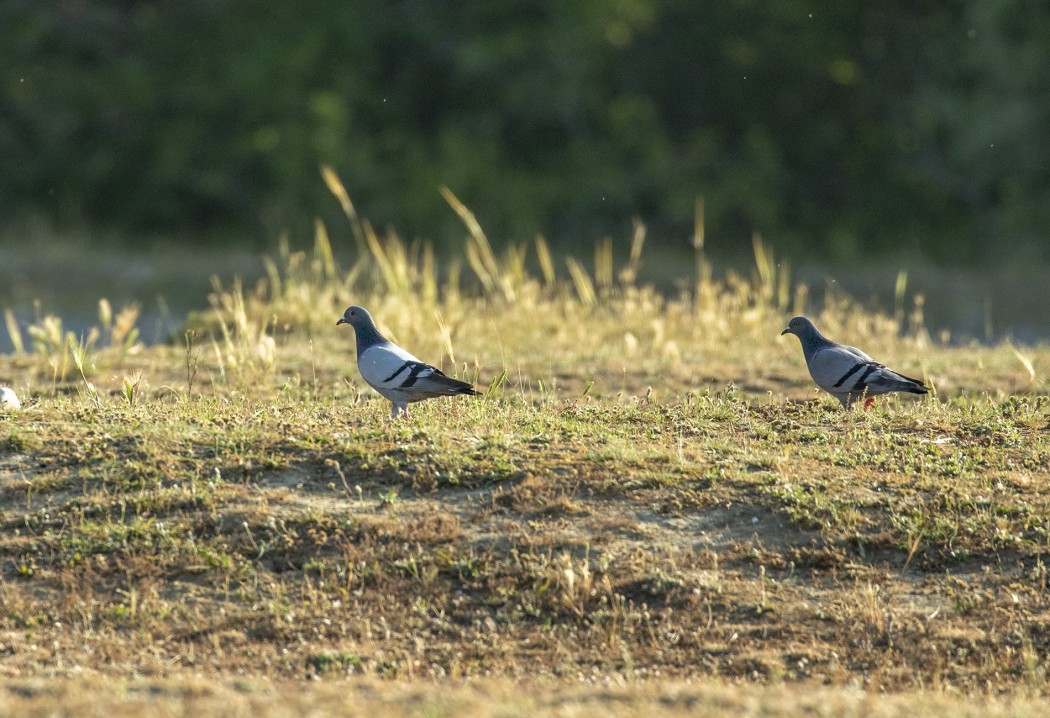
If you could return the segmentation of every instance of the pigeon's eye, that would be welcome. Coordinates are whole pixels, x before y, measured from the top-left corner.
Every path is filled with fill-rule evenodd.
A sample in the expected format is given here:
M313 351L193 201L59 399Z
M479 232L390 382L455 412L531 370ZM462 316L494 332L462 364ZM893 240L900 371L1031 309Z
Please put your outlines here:
M350 314L350 316L356 316L356 311L351 311Z

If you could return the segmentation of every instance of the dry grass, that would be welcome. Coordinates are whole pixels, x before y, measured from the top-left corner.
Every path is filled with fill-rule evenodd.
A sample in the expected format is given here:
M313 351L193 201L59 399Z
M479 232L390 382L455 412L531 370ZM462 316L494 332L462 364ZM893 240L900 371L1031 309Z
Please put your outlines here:
M861 312L843 297L828 296L816 318L829 335L854 343L905 372L927 376L937 390L929 402L889 398L869 413L844 413L812 390L796 339L777 337L786 319L809 302L757 238L755 276L715 282L698 254L698 273L671 298L634 283L645 237L640 227L621 266L606 242L599 246L593 272L578 260L559 273L543 241L496 256L467 208L456 206L469 228L467 267L440 268L429 250L377 235L345 201L360 254L349 271L340 267L320 225L312 255L284 250L258 288L215 286L211 312L190 318L176 344L145 349L136 342L133 317L101 305L98 331L71 338L53 316L25 330L24 352L0 359L0 376L11 379L26 408L0 418L0 673L13 684L0 708L25 716L49 700L90 715L79 684L45 680L87 676L113 711L133 712L143 699L174 713L183 709L304 715L317 706L350 712L342 688L283 689L281 681L351 676L361 705L400 704L405 714L516 713L682 714L708 702L725 715L805 714L827 705L836 714L977 712L947 695L986 696L988 715L1031 715L1032 703L994 703L995 695L1042 697L1050 642L1046 564L1050 471L1044 347L942 346L925 335L920 304L891 318ZM385 332L425 359L489 388L485 398L425 403L410 423L386 421L387 407L356 376L351 335L335 330L335 320L350 302L368 306ZM523 680L550 687L536 697L514 686ZM472 680L451 694L438 686ZM226 681L202 688L202 674Z

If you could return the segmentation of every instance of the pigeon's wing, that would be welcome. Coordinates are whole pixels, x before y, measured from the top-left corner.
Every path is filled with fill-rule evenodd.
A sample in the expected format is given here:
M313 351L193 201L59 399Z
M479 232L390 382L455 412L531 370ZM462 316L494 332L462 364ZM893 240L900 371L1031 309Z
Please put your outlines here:
M856 348L837 344L830 344L816 351L810 359L808 365L812 378L821 388L833 394L839 394L859 390L874 373L884 368L865 353Z
M873 360L865 353L855 348L842 345L831 345L815 353L810 364L810 370L814 379L823 389L833 394L860 394L865 393L872 395L900 391L925 394L927 390L922 382L899 374Z
M365 381L382 394L394 393L410 401L432 396L475 393L470 384L446 376L438 369L424 362L397 346L388 342L373 346L362 352L358 359L359 370Z
M403 349L389 342L383 342L369 347L358 355L358 368L362 376L369 385L378 390L398 388L408 377L416 366L427 366L417 358Z

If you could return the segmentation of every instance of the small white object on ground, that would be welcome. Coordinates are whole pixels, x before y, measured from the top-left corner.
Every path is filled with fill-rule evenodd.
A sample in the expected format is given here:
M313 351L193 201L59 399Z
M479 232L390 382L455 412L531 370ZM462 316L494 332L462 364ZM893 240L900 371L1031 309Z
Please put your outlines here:
M13 390L7 387L0 387L0 410L19 409L21 408L21 404L17 396Z

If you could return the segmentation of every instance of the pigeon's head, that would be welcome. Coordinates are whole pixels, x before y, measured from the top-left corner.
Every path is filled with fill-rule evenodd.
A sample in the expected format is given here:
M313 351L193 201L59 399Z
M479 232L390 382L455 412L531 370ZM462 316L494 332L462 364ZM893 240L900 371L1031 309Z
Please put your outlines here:
M386 342L384 338L379 332L370 314L363 308L359 306L349 306L341 318L337 321L337 325L348 324L353 327L359 353L372 346Z
M359 306L350 306L345 311L343 315L337 320L337 326L343 324L348 324L356 328L370 326L374 326L374 323L368 311Z
M781 333L781 335L788 334L793 334L803 339L815 336L819 334L815 326L808 318L801 316L796 316L789 321L788 325Z

